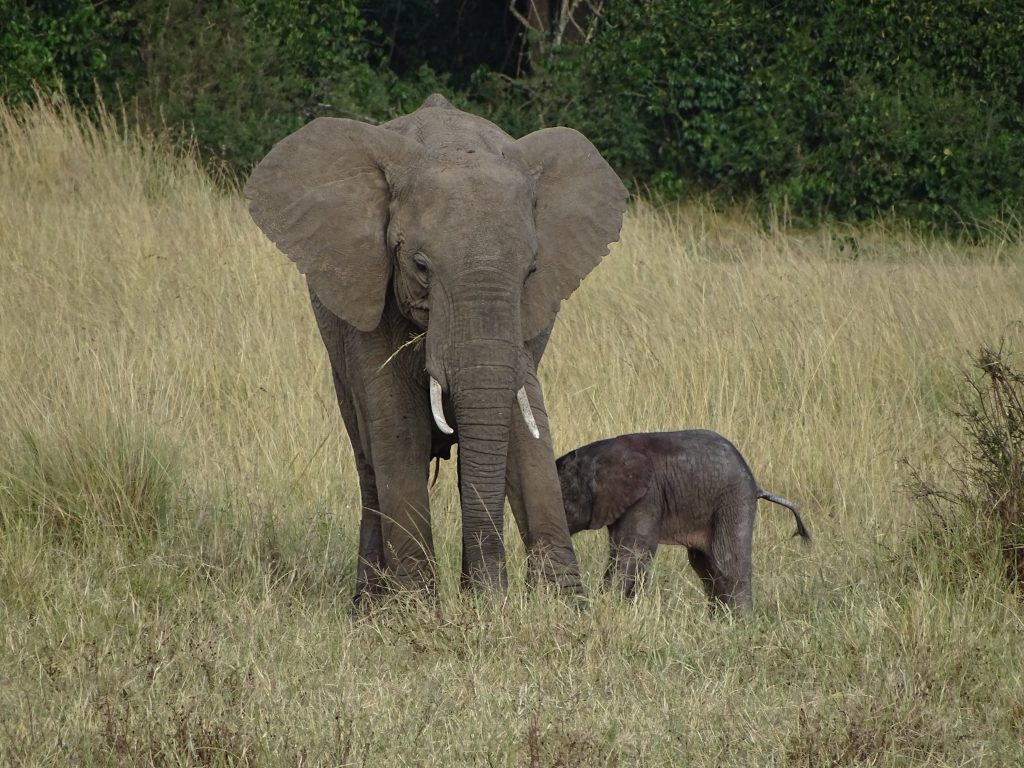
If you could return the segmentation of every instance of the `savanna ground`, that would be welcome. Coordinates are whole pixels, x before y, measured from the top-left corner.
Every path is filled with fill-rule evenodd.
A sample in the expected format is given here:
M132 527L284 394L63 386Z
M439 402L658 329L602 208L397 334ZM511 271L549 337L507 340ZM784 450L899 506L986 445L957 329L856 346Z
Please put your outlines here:
M788 511L763 503L755 536L755 615L747 621L710 617L682 549L662 548L648 594L632 605L600 590L607 543L596 531L575 538L592 599L581 609L553 595L523 590L523 551L508 519L512 588L504 601L467 597L458 590L459 525L453 466L444 464L432 498L442 586L439 606L389 605L358 621L349 615L357 537L358 491L327 368L300 277L249 220L239 197L218 192L189 160L172 160L150 142L44 108L0 120L0 764L163 765L1018 765L1024 758L1024 612L994 558L958 556L959 531L923 538L929 512L908 490L913 468L940 487L957 483L961 430L954 416L970 352L1005 337L1009 349L1024 350L1024 246L1007 235L975 247L917 236L894 225L792 233L699 205L666 212L638 202L629 211L620 244L563 308L542 372L558 451L625 431L710 426L736 441L766 488L798 501L816 541L801 547Z

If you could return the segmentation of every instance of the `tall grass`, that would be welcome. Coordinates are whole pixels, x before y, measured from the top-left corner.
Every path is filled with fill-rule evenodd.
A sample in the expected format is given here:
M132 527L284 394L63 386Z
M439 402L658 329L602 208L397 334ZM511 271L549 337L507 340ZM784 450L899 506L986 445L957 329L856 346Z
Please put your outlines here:
M619 245L563 308L542 371L558 451L624 431L710 426L736 441L765 487L800 502L816 542L808 551L789 540L788 518L765 506L755 537L755 614L748 622L710 619L683 552L663 547L649 594L632 606L600 592L606 546L599 533L575 540L594 599L584 611L522 588L522 553L509 522L513 588L504 602L464 597L458 590L459 527L454 472L446 465L432 497L442 579L440 607L389 607L359 622L348 618L357 537L358 489L325 362L299 276L248 220L241 199L217 191L189 158L172 158L148 137L120 132L111 119L89 124L55 103L18 113L0 109L0 547L0 763L119 765L663 765L1011 765L1024 759L1021 644L1024 614L998 568L981 567L956 589L903 566L908 555L954 569L956 534L928 549L912 548L922 513L907 489L904 459L940 484L955 478L959 427L952 414L967 353L1000 336L1023 350L1024 246L1008 237L980 247L929 239L893 224L802 232L756 226L742 215L696 204L670 211L634 203Z

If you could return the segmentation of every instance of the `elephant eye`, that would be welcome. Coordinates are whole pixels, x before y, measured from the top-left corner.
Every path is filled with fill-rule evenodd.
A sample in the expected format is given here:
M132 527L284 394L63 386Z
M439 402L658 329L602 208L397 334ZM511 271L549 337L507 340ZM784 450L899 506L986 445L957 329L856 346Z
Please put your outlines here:
M529 279L531 276L537 272L537 265L534 261L529 268L525 279Z
M422 274L427 274L429 267L427 261L422 255L418 254L413 256L413 263L416 271Z

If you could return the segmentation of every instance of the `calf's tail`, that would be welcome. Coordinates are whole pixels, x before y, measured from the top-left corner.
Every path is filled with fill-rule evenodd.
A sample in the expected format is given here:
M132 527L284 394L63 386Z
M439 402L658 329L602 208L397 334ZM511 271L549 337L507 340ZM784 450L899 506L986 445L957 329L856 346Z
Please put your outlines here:
M811 536L805 526L799 514L797 506L792 502L782 497L768 492L763 489L759 489L758 498L764 499L787 508L791 511L796 521L797 529L794 536L799 536L807 541L811 541Z

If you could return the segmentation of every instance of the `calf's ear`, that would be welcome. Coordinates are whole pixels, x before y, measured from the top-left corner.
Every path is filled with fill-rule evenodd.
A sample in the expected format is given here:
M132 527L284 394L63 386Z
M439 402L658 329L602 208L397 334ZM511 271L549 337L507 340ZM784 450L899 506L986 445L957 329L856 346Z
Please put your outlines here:
M590 528L599 528L608 526L617 520L631 507L647 495L651 479L652 469L651 461L644 453L634 450L605 452L595 463L595 473L592 480L594 503Z

